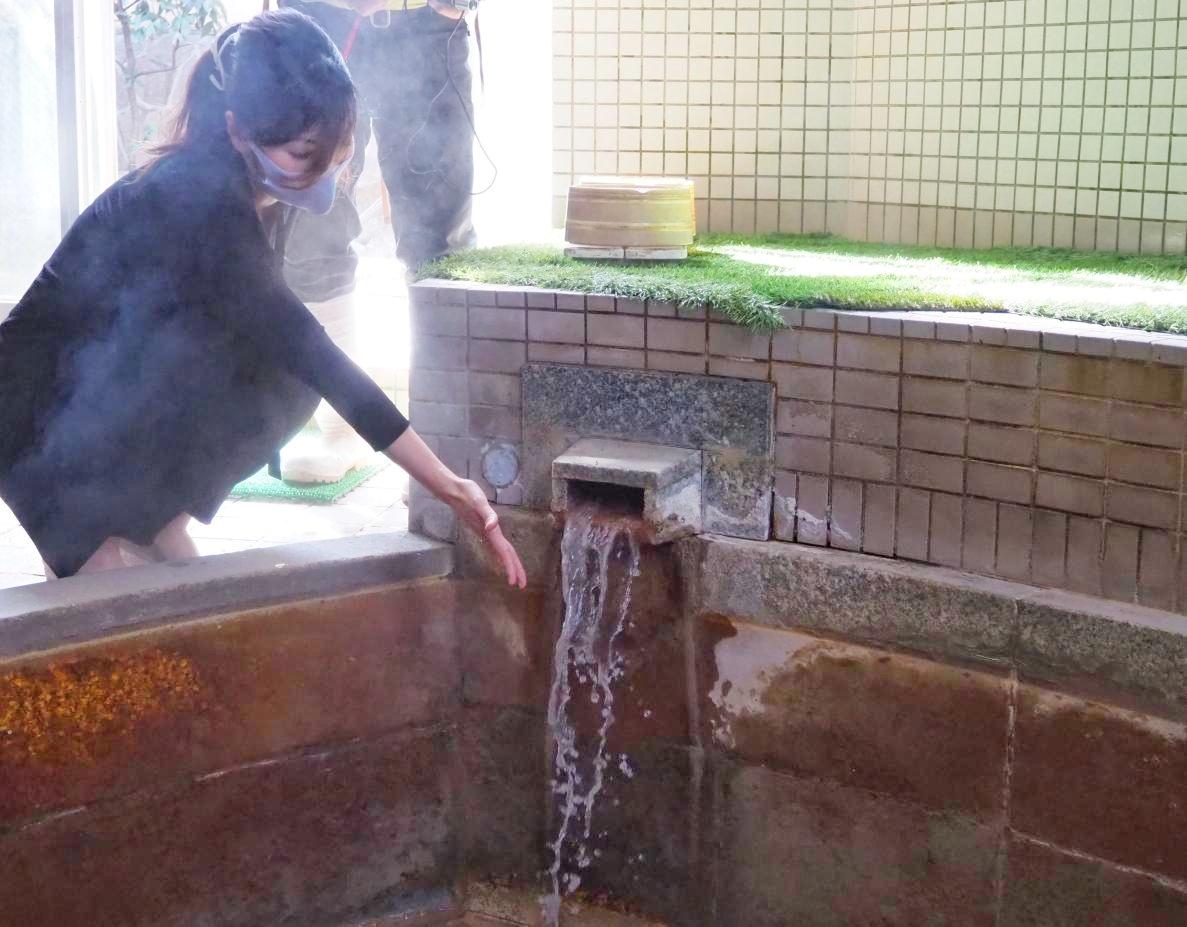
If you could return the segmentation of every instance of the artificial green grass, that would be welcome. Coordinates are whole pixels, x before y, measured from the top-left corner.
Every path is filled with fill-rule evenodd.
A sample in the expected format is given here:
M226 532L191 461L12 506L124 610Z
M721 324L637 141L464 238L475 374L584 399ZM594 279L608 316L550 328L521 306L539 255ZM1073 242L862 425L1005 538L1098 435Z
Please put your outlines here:
M582 261L566 258L560 248L523 245L469 250L448 256L422 269L420 278L436 277L483 283L533 286L551 289L613 295L626 298L671 301L687 309L710 306L740 324L770 330L782 326L782 318L773 299L763 286L770 276L766 271L709 251L692 251L687 261L676 263L598 261Z
M882 257L904 257L914 259L938 259L948 262L1010 267L1022 271L1045 273L1086 271L1096 273L1121 274L1159 280L1187 282L1187 255L1145 254L1077 251L1068 249L1033 247L1022 248L1002 247L983 249L944 248L920 245L902 245L850 240L830 235L794 235L773 233L747 236L719 234L698 236L697 244L706 247L738 245L823 252L846 255Z
M1139 255L1034 248L971 250L856 242L825 235L702 236L685 262L582 261L565 258L560 248L528 245L478 249L451 255L422 269L420 276L605 294L629 298L671 301L685 308L707 306L735 322L763 331L782 326L781 307L806 307L872 310L926 309L1015 312L1163 332L1187 333L1187 257ZM862 261L860 273L843 266L846 260Z
M229 495L233 499L262 499L310 504L331 504L364 482L384 467L386 462L377 456L376 462L357 467L349 472L339 481L331 484L304 484L290 483L271 477L265 468L235 486Z

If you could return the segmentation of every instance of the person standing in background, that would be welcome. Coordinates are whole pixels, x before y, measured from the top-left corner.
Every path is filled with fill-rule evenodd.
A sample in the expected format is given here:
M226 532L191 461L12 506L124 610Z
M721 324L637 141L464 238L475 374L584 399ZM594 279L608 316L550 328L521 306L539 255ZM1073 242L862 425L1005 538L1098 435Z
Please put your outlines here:
M348 354L356 350L356 314L353 296L358 259L353 245L362 230L353 188L364 167L365 150L374 133L380 171L390 199L397 254L411 278L421 265L477 242L471 219L473 148L472 80L469 65L469 29L461 11L445 0L279 0L280 6L298 10L313 18L339 47L358 89L360 105L350 176L328 215L301 214L293 224L285 262L285 278L291 288L309 307L333 339ZM293 446L281 459L281 475L292 482L333 483L370 458L370 449L328 405L322 403L315 416L321 439Z

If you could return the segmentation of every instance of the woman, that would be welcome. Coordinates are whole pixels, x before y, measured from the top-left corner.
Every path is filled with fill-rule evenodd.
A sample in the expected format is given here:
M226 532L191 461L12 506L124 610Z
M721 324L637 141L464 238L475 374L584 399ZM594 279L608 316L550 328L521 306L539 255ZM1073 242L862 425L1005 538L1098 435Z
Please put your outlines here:
M50 578L122 566L124 547L151 561L197 556L186 527L191 517L209 523L235 484L261 467L305 423L322 396L377 450L382 450L491 544L512 584L525 585L524 569L478 485L454 475L437 459L381 390L338 349L281 279L285 233L295 207L324 213L333 201L335 182L350 159L356 109L354 87L336 48L313 21L294 11L265 13L224 33L195 66L173 138L151 164L116 183L82 214L0 330L0 493L40 550Z

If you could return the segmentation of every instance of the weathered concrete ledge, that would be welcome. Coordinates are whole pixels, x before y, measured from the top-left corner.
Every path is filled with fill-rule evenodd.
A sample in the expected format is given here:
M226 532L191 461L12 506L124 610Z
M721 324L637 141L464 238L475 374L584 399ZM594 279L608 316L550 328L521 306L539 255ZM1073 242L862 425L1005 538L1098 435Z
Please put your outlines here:
M811 631L841 638L894 647L939 658L1020 671L1024 678L1069 684L1074 688L1178 715L1187 707L1187 621L1175 613L981 576L951 569L784 542L758 542L703 534L680 542L686 613L693 616L714 614L770 627ZM501 523L522 554L533 586L544 589L557 580L561 520L551 514L498 506ZM464 534L457 547L458 575L463 579L502 584L501 570L481 544Z
M182 619L311 598L329 597L368 588L447 576L454 570L453 548L414 534L396 533L302 543L77 577L0 591L0 659L169 623Z
M1019 671L1022 677L1099 690L1178 716L1187 705L1187 622L1170 613L963 573L948 569L790 543L765 543L703 535L682 542L689 614L715 614L777 628L810 630L853 640L885 644L945 659L976 662Z

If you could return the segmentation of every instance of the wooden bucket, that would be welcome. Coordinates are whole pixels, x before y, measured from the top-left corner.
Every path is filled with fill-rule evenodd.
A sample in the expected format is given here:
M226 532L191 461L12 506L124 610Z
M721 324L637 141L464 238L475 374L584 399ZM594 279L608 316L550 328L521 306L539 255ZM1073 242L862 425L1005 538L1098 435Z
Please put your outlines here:
M681 178L625 177L606 177L581 177L569 190L566 223L566 242L575 245L602 247L682 248L692 244L696 229L693 181Z

